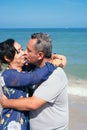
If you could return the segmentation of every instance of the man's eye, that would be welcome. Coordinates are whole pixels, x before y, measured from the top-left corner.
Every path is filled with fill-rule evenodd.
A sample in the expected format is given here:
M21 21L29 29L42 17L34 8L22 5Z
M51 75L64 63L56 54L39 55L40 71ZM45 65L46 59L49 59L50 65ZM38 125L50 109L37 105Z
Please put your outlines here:
M28 49L27 51L30 52L32 51Z

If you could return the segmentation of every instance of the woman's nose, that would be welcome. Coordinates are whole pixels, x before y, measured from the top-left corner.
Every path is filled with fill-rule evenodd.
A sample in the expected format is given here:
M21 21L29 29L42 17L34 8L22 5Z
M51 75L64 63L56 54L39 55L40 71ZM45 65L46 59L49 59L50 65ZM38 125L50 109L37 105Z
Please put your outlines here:
M25 50L24 49L23 53L26 58L27 56L27 54Z
M25 54L27 54L27 52L28 51L24 50Z

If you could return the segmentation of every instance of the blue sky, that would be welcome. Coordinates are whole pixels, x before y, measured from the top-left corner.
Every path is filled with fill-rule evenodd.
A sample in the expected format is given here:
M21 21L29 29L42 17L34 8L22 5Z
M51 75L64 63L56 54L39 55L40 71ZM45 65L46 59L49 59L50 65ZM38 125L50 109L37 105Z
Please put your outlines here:
M32 28L49 27L62 28L66 28L71 27L71 28L75 27L80 28L78 27L87 28L87 0L0 0L0 28Z

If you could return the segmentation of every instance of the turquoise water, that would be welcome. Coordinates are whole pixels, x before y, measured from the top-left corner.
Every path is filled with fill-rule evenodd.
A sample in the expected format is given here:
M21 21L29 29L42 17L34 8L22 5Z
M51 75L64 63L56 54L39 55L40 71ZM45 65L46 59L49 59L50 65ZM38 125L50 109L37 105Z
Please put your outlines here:
M52 38L53 42L53 52L56 53L62 54L66 56L67 58L67 65L64 69L70 82L69 82L71 86L78 86L77 80L81 86L82 87L87 88L87 67L86 69L87 65L87 29L46 29L36 29L32 28L30 29L0 29L0 42L9 38L12 38L19 42L23 47L25 50L26 46L26 45L29 39L31 34L35 32L44 32L49 33Z

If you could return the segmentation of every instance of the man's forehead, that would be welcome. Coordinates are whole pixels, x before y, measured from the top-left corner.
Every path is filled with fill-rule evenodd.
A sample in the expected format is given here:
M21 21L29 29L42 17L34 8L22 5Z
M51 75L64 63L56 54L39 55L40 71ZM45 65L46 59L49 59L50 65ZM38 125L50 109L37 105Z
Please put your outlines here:
M31 47L35 45L37 41L37 39L31 39L28 41L27 48Z
M28 44L35 44L37 41L36 37L35 39L30 39L28 42Z

